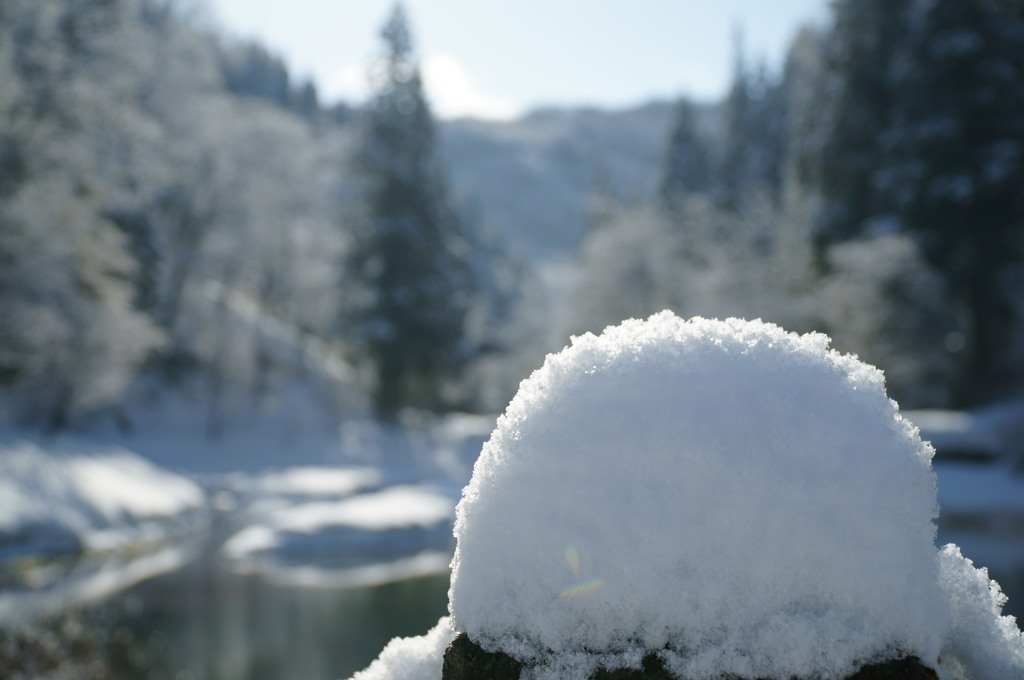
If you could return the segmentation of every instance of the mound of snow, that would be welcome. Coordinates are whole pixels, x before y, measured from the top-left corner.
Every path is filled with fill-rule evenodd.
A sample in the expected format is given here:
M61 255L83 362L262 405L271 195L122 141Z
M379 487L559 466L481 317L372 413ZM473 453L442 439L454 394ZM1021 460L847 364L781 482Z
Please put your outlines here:
M958 548L951 544L940 550L940 583L949 606L950 628L943 654L943 662L951 680L971 680L1024 677L1024 635L1017 627L1014 617L1000 615L1006 600L998 584L988 578L987 570L975 568L970 560L964 558Z
M631 320L596 336L581 336L523 383L483 450L456 513L457 544L450 591L451 627L492 651L501 650L526 663L525 679L584 680L600 667L637 667L646 651L658 651L668 670L683 678L753 677L844 679L864 664L913 655L934 668L942 662L965 678L1015 677L1014 673L988 674L988 668L1022 670L1012 620L998 619L999 603L975 586L973 566L939 556L934 545L937 508L931 449L886 395L880 371L830 349L824 334L795 335L759 321L681 320L665 311L646 321ZM406 645L423 651L425 638L389 645L393 658ZM993 629L977 638L963 637L983 624ZM979 651L967 653L971 639L986 642ZM359 680L385 678L370 669ZM433 665L419 678L437 680Z
M0 555L111 549L133 542L158 538L181 519L190 517L206 507L206 497L202 489L192 481L161 468L132 452L115 447L87 451L47 450L28 440L0 444Z
M412 680L437 679L441 677L444 651L454 637L454 632L450 626L449 617L443 617L433 629L424 636L405 638L395 638L385 647L378 658L365 670L355 674L351 680Z
M480 643L526 660L548 651L574 659L585 650L601 650L625 659L647 650L666 650L667 667L686 677L701 678L730 673L746 677L844 677L865 661L900 652L934 663L939 652L942 610L936 575L933 520L937 513L931 453L886 395L880 371L829 350L827 336L790 334L773 325L738 321L683 320L665 313L577 339L524 382L484 449L457 512L457 547L450 596L454 626ZM593 664L618 662L594 655Z

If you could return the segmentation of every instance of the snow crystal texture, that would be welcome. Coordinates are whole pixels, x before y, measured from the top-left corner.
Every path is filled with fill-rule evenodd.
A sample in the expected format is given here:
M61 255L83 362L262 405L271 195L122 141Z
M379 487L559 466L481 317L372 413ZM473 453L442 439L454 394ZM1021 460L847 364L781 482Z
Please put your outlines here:
M865 662L912 654L935 666L949 615L939 586L934 521L938 511L930 449L887 396L881 371L831 350L824 334L796 335L761 321L681 319L665 311L645 321L630 320L599 335L582 335L524 382L482 452L458 509L450 604L453 626L489 649L500 649L534 665L529 677L586 678L600 664L639 663L643 650L661 650L668 668L683 677L845 677Z
M1000 615L1006 599L998 584L988 577L987 570L975 568L970 560L963 557L958 547L951 544L940 550L940 580L949 608L951 624L941 656L950 680L983 680L1005 678L1024 678L1024 635L1017 627L1014 617Z
M443 617L433 629L423 636L393 639L385 647L378 658L366 669L355 674L351 680L438 680L442 674L443 652L455 636L448 617Z
M929 447L886 395L880 371L829 349L826 335L795 335L761 321L681 319L665 312L578 338L524 382L483 449L456 513L457 546L449 595L451 616L423 637L395 639L357 680L440 680L445 647L459 630L489 650L501 649L526 663L522 680L587 680L597 668L639 668L645 652L658 651L670 671L689 680L727 677L844 679L864 664L915 654L945 680L1024 679L1024 637L1013 618L1000 615L1005 599L996 583L951 545L935 550L936 491Z

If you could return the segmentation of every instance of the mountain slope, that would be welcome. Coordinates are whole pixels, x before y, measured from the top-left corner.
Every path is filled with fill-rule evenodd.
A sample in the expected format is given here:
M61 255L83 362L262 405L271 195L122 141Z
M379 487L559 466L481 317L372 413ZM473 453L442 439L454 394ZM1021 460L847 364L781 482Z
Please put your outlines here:
M443 149L456 190L471 201L483 220L501 231L513 250L541 259L573 252L584 229L586 201L600 181L605 183L618 201L626 203L653 195L658 179L664 148L675 108L673 103L655 102L619 112L594 109L542 109L509 123L466 119L447 122L441 128Z

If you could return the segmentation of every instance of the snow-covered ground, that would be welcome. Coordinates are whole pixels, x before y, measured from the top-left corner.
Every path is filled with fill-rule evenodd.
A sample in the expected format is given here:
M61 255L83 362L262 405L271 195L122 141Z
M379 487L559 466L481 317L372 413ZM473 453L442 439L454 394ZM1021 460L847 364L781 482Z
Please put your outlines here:
M205 490L195 481L162 468L135 453L114 444L83 441L44 442L5 435L0 438L0 624L23 623L31 616L53 613L78 603L97 601L145 579L180 568L194 558L213 518Z
M137 454L117 446L86 444L48 446L25 439L0 439L0 558L22 555L112 551L125 546L159 542L169 535L193 530L208 520L206 493L195 481L161 468Z
M262 573L275 582L294 585L346 586L369 585L447 570L453 541L451 530L457 500L426 484L415 485L395 485L379 491L357 494L343 498L301 501L258 514L223 545L222 554L237 571Z
M351 420L331 429L302 395L292 395L285 404L234 419L216 441L205 436L205 412L178 394L141 404L132 418L136 428L126 434L112 429L45 440L26 432L0 435L0 623L28 610L45 612L77 602L96 600L148 577L180 567L205 552L236 573L258 573L277 583L299 586L352 587L447 571L452 554L454 509L481 445L493 427L494 417L454 415L443 418L411 415L405 428L389 428L369 420Z

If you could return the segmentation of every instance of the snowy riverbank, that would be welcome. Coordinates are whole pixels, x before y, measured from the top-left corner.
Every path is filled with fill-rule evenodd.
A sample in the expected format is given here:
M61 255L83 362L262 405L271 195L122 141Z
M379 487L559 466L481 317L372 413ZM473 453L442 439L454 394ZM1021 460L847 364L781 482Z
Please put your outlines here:
M24 555L107 552L141 544L161 542L174 535L191 532L205 525L209 516L206 492L192 480L159 467L138 454L118 446L98 444L60 444L51 446L26 439L9 438L0 440L0 559Z
M62 436L48 442L24 433L0 433L0 562L20 564L17 575L4 580L0 618L36 603L49 610L74 602L94 601L154 575L178 568L203 552L234 573L259 575L274 583L299 587L355 587L446 571L451 557L453 512L482 445L495 425L495 417L462 415L419 419L402 428L387 428L371 421L351 421L334 430L318 427L302 430L293 419L254 418L252 423L235 423L218 442L206 438L194 410L164 402L163 423L154 415L136 418L136 432ZM966 547L979 563L1014 573L1024 565L1024 517L1024 475L1015 474L1008 463L936 462L941 534ZM947 427L956 421L955 414L940 419Z
M66 436L46 441L26 433L0 435L0 623L27 611L51 612L74 603L96 601L146 578L177 569L201 555L238 574L257 574L271 582L298 587L356 587L447 571L453 547L452 527L454 509L480 447L494 423L493 417L457 415L422 421L400 430L362 421L346 423L338 433L321 431L300 437L273 423L230 431L217 443L185 428L112 436Z

